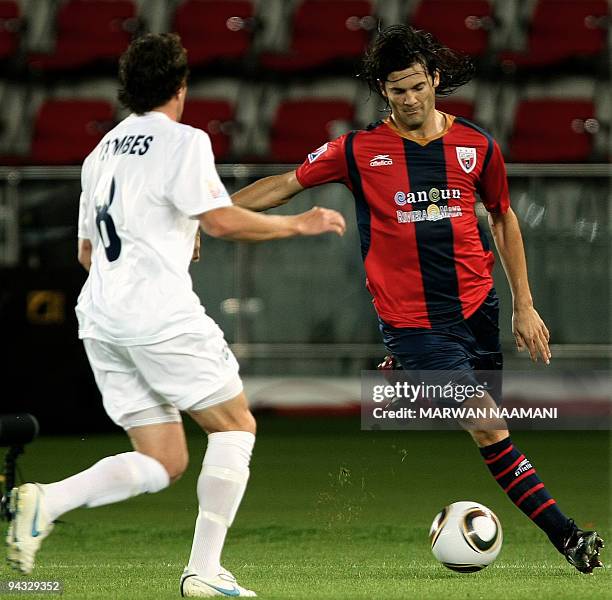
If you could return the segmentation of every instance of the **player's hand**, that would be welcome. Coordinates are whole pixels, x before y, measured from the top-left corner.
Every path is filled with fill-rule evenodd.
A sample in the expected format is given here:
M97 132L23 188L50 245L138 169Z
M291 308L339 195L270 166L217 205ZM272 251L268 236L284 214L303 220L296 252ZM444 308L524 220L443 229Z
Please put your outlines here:
M336 233L340 236L344 235L346 228L346 224L343 216L335 210L318 207L314 207L308 211L295 216L298 222L298 229L301 235L317 235L328 232Z
M192 262L198 262L200 258L200 247L201 243L200 234L200 230L198 229L195 236L193 252L192 257Z
M545 324L533 306L522 309L515 309L513 314L512 321L513 333L519 352L528 349L532 362L537 362L539 355L546 364L549 364L551 356L549 345L550 334Z

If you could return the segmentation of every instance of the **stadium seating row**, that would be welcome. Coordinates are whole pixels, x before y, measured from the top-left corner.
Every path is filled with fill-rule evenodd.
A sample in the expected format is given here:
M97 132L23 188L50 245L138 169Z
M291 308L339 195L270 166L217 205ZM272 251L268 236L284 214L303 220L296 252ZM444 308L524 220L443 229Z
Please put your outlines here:
M66 0L51 3L47 0L0 0L0 60L9 61L17 56L32 72L57 73L114 63L135 33L145 30L172 30L181 34L192 68L212 68L234 63L244 68L259 67L263 73L294 73L354 63L360 56L379 23L406 22L433 33L446 44L479 59L490 59L507 71L559 65L577 58L591 59L604 56L607 42L609 9L607 0L528 0L508 3L502 0L240 0Z
M496 0L0 0L0 56L11 62L17 55L32 73L47 73L48 78L0 76L0 162L7 164L78 164L110 126L126 114L116 106L114 80L105 80L104 64L116 68L116 60L135 33L144 29L180 31L193 68L207 77L194 77L183 121L205 129L210 134L218 161L299 162L309 150L351 128L362 127L382 116L375 99L366 103L367 92L343 76L321 81L328 65L347 64L359 57L378 23L407 22L432 31L445 42L479 59L495 57L505 68L558 65L568 58L605 56L608 0L525 0L519 3ZM438 104L445 111L470 118L494 133L509 160L519 162L604 160L610 156L610 108L605 109L605 79L583 79L566 85L566 78L550 77L538 89L530 90L518 81L497 78L481 67L478 81L460 89L456 95ZM215 65L233 77L213 80L205 69ZM263 71L228 69L232 65L265 67ZM70 134L58 127L69 122ZM79 71L80 77L65 76Z
M243 139L241 150L238 139L241 133L241 124L237 119L236 106L226 100L194 98L186 101L183 122L207 131L210 136L217 161L297 163L323 142L353 128L357 123L357 105L342 98L311 97L307 98L286 98L277 104L264 140L260 129L251 134L260 138L259 146ZM593 101L588 99L540 98L524 99L517 103L514 122L509 135L506 154L508 160L516 162L585 162L593 160L595 143L600 127ZM46 99L41 104L35 118L29 156L0 157L0 163L53 165L79 164L117 120L115 106L107 100L90 99ZM470 119L474 118L475 104L469 100L451 98L437 101L437 106L443 111Z

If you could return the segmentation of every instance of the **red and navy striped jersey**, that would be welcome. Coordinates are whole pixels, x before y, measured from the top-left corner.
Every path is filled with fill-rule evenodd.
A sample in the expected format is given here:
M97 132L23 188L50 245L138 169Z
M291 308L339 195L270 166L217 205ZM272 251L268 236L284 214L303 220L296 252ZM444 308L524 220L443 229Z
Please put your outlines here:
M366 284L380 318L394 327L433 328L447 325L469 318L484 300L493 284L492 273L494 258L485 234L479 226L474 207L478 195L488 211L505 213L510 205L505 166L501 151L491 135L465 119L446 115L446 128L432 139L415 139L401 134L390 119L373 124L364 130L353 131L325 144L310 154L297 171L297 179L304 188L331 182L342 182L353 192L366 274Z

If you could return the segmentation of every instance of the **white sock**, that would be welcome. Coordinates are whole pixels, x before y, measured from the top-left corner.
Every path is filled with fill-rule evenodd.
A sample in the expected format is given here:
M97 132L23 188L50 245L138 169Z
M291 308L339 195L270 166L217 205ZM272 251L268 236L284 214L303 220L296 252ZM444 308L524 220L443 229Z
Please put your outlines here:
M244 493L249 475L249 463L256 436L248 432L236 431L209 434L207 450L204 457L202 470L198 480L197 489L199 504L199 513L196 522L192 549L187 569L204 577L210 577L221 573L220 559L227 531L232 523Z
M94 507L121 501L146 492L151 493L157 492L168 486L170 481L167 471L159 461L147 455L134 451L104 458L86 470L58 482L42 485L45 498L45 505L50 519L54 520L64 513L81 506Z

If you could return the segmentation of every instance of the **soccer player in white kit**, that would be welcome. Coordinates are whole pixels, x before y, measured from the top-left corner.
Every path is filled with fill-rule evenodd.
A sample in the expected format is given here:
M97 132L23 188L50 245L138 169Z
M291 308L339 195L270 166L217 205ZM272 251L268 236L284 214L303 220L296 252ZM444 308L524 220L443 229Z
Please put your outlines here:
M59 516L79 506L93 507L117 502L139 494L159 492L182 475L189 459L179 411L186 411L208 434L208 443L197 485L199 508L190 558L179 584L183 596L255 596L220 565L222 547L247 485L256 426L244 395L237 362L216 323L208 316L193 291L188 269L199 225L209 235L235 240L260 241L328 232L343 234L346 226L340 213L318 207L294 216L265 216L234 206L217 174L209 137L202 131L179 123L186 95L187 59L179 37L173 34L149 34L134 41L121 58L119 100L133 112L106 135L84 162L78 226L78 258L89 274L76 306L80 334L108 416L126 430L135 451L106 457L84 471L57 483L28 483L12 490L11 505L14 514L7 537L9 562L24 574L33 571L35 553Z

